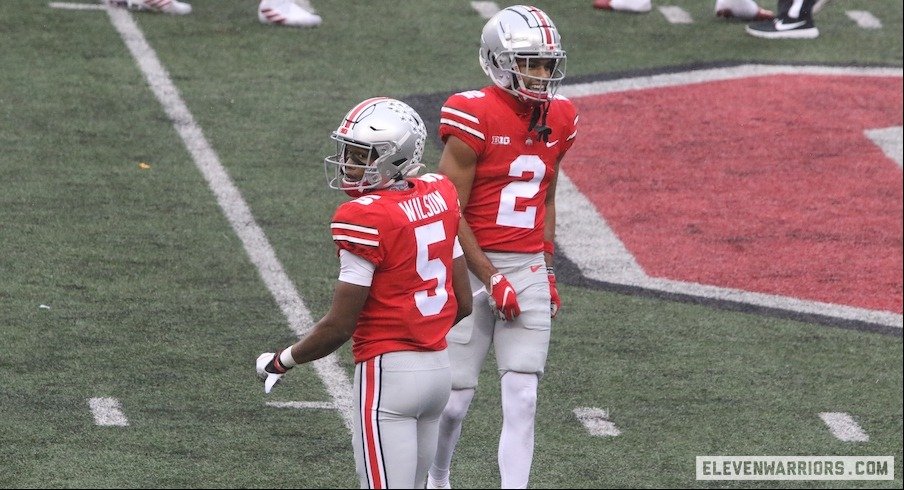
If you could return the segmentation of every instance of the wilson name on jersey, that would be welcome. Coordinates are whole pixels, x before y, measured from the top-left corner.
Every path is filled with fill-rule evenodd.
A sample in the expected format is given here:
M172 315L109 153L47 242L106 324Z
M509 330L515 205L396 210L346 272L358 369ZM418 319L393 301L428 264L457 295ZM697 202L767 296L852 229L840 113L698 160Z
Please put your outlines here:
M338 249L344 249L371 262L375 269L369 297L359 318L353 338L353 353L357 363L383 353L408 350L418 351L441 350L446 347L445 335L451 327L457 310L457 303L452 286L452 255L461 215L456 188L446 177L435 174L428 174L408 180L412 187L406 190L379 190L340 205L333 217L331 227L333 239Z
M477 166L471 192L463 213L483 250L507 252L535 253L543 250L544 224L547 192L556 170L556 163L571 147L577 134L577 114L572 102L561 96L556 96L550 103L546 125L552 129L547 142L537 139L536 131L528 131L532 106L521 102L496 86L488 86L479 91L462 92L449 97L441 110L439 133L444 142L452 135L469 146L477 154Z

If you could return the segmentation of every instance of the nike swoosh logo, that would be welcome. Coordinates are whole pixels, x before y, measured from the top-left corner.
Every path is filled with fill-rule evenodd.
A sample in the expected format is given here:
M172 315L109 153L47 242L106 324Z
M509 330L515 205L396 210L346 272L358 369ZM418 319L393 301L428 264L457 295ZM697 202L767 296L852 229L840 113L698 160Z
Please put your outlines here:
M546 147L549 148L550 148L557 144L559 140L555 140L551 142L546 142Z
M795 29L804 25L807 21L801 21L790 23L784 23L780 20L777 20L774 25L776 31L786 31Z
M530 268L531 272L536 272L543 266L539 265L531 265Z
M508 300L510 294L514 295L514 290L510 287L506 287L503 294L503 307L507 305L509 301L509 298Z

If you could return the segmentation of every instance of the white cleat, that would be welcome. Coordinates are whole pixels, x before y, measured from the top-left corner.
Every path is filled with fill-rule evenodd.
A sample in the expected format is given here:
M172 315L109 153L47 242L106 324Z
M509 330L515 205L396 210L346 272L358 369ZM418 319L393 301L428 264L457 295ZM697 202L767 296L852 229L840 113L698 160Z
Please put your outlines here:
M322 17L306 10L291 0L262 0L259 5L258 12L258 17L260 22L266 24L280 25L298 27L314 27L319 26L322 22Z
M284 374L276 374L265 371L265 368L271 361L275 355L275 353L270 352L261 354L257 359L256 364L256 371L259 378L264 381L264 387L265 393L270 393L275 385L279 382L283 375Z
M192 12L192 8L190 4L176 0L107 0L107 3L112 6L120 7L135 11L144 11L159 12L174 15L186 15Z

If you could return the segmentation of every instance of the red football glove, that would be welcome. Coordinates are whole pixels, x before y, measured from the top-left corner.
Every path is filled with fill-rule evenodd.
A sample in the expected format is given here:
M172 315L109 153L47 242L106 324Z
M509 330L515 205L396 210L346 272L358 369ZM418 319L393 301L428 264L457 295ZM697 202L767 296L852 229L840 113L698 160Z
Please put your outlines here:
M550 291L551 304L550 305L551 315L552 319L556 317L557 313L562 306L562 303L556 285L556 279L553 267L547 267L548 276Z
M490 300L491 306L495 309L497 317L507 321L511 321L521 313L514 288L504 275L497 273L492 275L490 281L491 287Z

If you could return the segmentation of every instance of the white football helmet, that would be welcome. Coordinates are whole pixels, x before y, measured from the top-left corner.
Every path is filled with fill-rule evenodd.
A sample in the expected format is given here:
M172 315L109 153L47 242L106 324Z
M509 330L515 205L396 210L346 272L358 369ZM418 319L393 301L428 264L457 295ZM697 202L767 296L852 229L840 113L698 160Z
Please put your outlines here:
M370 190L385 188L407 177L415 175L425 165L421 164L426 138L426 128L421 118L413 108L398 100L382 97L368 99L358 104L347 113L338 128L330 134L337 146L336 154L325 158L324 162L329 188L343 190L354 198Z
M551 100L565 76L566 52L562 49L560 36L557 29L550 18L541 10L533 6L516 5L504 9L495 14L485 25L482 32L479 53L480 65L494 84L523 100L546 101ZM538 63L548 68L548 76L528 75L531 67L536 67Z

